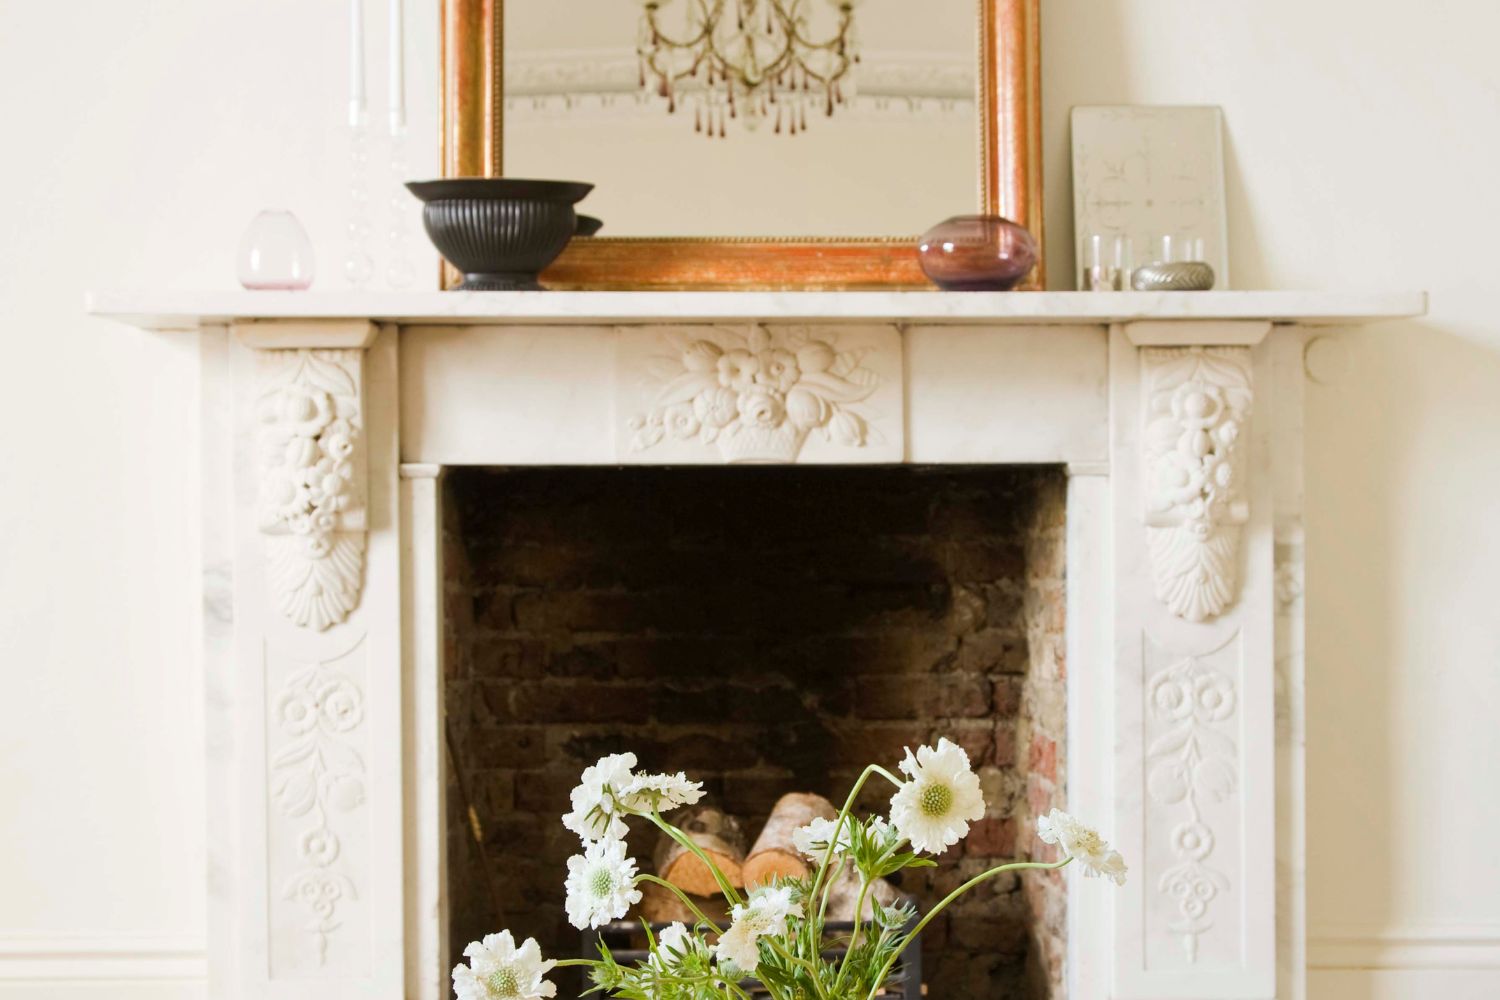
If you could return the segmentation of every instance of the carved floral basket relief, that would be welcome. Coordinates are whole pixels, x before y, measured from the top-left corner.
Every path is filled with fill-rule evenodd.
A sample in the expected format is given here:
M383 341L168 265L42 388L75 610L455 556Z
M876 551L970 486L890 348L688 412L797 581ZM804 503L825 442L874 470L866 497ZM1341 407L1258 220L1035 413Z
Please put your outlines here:
M621 343L619 408L622 415L619 455L625 462L750 463L792 463L800 459L839 463L901 462L899 333L892 327L813 328L801 326L773 328L756 325L745 328L676 328L625 336Z

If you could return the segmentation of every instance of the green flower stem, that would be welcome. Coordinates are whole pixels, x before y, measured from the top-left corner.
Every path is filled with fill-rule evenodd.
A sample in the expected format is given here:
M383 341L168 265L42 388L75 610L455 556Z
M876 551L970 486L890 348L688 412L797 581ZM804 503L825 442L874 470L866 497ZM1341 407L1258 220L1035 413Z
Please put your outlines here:
M655 996L662 994L664 985L669 991L668 995L680 995L679 990L684 987L690 988L704 986L709 987L715 997L726 996L752 1000L751 995L737 983L722 978L712 971L695 975L687 975L655 968L652 974L651 982L655 991L649 995ZM695 991L692 996L703 996L706 994Z
M577 958L579 959L563 959L554 961L554 967L560 968L573 967L598 967L606 964L597 960Z
M822 939L825 916L829 893L828 889L838 877L844 865L844 859L840 858L832 879L824 890L822 899L815 919L809 915L803 920L799 936L805 948L810 952L815 953L819 951ZM810 904L812 898L810 894L803 902Z
M832 875L824 885L818 911L817 924L820 932L825 920L828 903L833 885L837 883L845 866L845 859L841 857L835 866Z
M668 881L652 874L640 874L635 879L635 883L648 882L659 885L671 891L697 916L699 920L718 934L722 934L723 930L712 920L705 915L680 888Z
M958 887L927 913L904 939L901 947L895 950L873 980L867 1000L873 1000L905 946L918 937L927 924L956 899L971 889L1003 872L1030 869L1057 870L1068 864L1074 859L1070 856L1056 863L1019 862L1002 865L981 873Z
M818 996L826 999L827 994L823 990L819 975L817 966L807 959L797 957L788 952L782 943L772 936L766 936L762 938L780 955L788 961L803 968Z
M662 819L657 809L653 807L647 818L670 837L698 857L709 869L725 898L732 904L740 904L744 901L720 870L698 845L678 829Z
M818 913L817 924L813 929L814 947L821 939L831 887L839 876L844 863L842 857L833 877L824 883L840 835L846 822L852 822L850 814L859 793L871 775L877 774L885 778L898 788L904 783L886 769L876 764L871 764L865 768L849 792L837 818L835 829L826 850L810 892L810 898L818 898L820 886L822 891ZM841 984L849 953L857 939L862 915L864 893L869 883L862 876L862 884L859 902L854 915L854 931L849 945L840 963L839 973L835 982L835 991Z
M872 774L878 774L886 778L899 788L903 783L888 771L878 765L871 764L865 768L851 789L838 816L836 826L809 894L809 898L816 898L825 878L827 870L835 851L839 836L848 818L859 792ZM822 919L822 912L820 908L820 924Z
M850 955L853 951L858 941L862 925L862 914L868 890L870 886L870 880L861 875L861 886L857 898L854 914L853 927L850 940L840 961L838 973L835 982L834 989L837 993L842 984Z

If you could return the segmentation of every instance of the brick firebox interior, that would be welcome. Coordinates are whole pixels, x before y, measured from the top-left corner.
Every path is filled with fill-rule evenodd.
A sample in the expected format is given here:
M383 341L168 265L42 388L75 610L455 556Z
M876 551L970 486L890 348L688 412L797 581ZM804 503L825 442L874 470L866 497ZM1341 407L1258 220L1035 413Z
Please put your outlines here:
M988 814L935 868L910 871L900 888L926 906L986 867L1016 857L1054 857L1031 833L1033 816L1064 802L1064 477L1060 469L997 467L459 469L446 485L450 893L453 949L500 926L538 939L551 956L577 954L581 941L562 913L564 864L579 842L559 823L580 770L606 752L634 751L648 770L686 770L722 809L742 819L751 840L783 791L814 791L840 802L865 762L895 766L903 749L947 735L965 746L981 777ZM1061 877L1036 872L996 879L950 908L925 934L924 967L930 995L948 1000L1001 996L1060 997L1065 920ZM649 870L655 831L633 830L631 852ZM863 807L884 812L890 792L872 781Z

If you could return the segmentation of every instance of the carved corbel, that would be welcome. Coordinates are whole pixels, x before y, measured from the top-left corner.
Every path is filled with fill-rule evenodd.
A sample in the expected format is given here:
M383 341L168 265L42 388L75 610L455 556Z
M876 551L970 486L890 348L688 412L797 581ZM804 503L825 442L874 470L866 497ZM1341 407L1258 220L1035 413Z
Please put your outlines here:
M257 526L264 539L267 581L273 605L296 625L321 631L343 622L360 602L366 540L365 454L361 405L362 349L303 349L262 351L262 376L255 409L259 478Z
M1175 616L1200 623L1223 613L1238 597L1237 569L1241 529L1248 519L1240 444L1246 430L1253 398L1249 348L1236 347L1150 347L1141 349L1143 424L1142 431L1143 513L1156 595Z

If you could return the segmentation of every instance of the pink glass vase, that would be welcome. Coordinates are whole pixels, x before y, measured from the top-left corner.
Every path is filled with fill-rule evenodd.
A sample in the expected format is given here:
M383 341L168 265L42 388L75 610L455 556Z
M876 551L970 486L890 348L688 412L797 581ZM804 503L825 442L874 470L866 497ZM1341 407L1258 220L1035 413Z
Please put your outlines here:
M312 284L314 267L312 246L305 230L292 212L266 209L256 216L242 238L238 253L238 276L242 287L252 290L305 290Z
M1027 229L1000 216L968 215L953 217L937 225L920 238L918 249L920 266L927 277L945 291L1003 291L1012 289L1023 281L1037 262L1037 243Z

